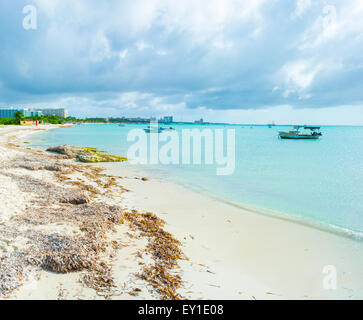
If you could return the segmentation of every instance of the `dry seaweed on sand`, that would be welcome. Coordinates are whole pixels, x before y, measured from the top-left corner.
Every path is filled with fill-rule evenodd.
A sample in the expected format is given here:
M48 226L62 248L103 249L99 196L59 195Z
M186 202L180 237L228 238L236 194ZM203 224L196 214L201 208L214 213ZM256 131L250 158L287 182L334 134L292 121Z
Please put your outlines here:
M33 171L40 170L45 170L66 173L70 173L73 171L72 165L67 163L61 162L57 156L48 156L43 153L37 153L30 150L29 154L25 154L12 160L11 167L14 168L22 168Z
M154 264L144 267L142 273L137 275L140 279L144 280L151 284L159 293L162 299L169 300L176 300L182 297L176 292L181 286L182 283L180 275L173 274L173 270L177 265L177 261L183 258L183 254L180 248L181 243L170 234L163 229L165 222L152 213L138 213L134 211L125 213L125 219L130 223L131 227L140 231L141 231L141 235L149 237L149 242L144 252L150 253L154 261Z
M17 253L8 257L2 256L0 262L0 295L4 296L10 293L22 284L26 278L24 274L29 267L35 270L39 268L58 273L85 271L83 278L85 284L108 296L114 285L112 277L112 269L102 260L101 256L106 250L109 245L105 236L108 231L114 230L114 226L123 222L122 215L122 209L116 206L111 206L103 202L88 204L94 189L87 187L83 188L75 184L73 188L65 188L58 185L30 175L25 178L17 172L11 172L11 165L6 171L1 173L10 178L17 184L21 192L32 195L31 205L26 207L23 213L15 216L12 220L16 227L22 225L26 231L21 234L27 243L27 250L21 254ZM34 227L40 224L45 225L52 223L66 223L79 227L81 235L66 236L55 233L51 234L41 231L35 231ZM33 157L21 156L17 158L13 168L23 167L24 161L30 170L43 170L42 160L54 161L54 156L48 155L44 160L36 155ZM15 226L10 224L0 230L2 235L15 239L16 235L12 235L8 232ZM91 175L99 176L100 170L87 169ZM56 179L65 174L62 170L53 173Z
M91 270L91 271L84 275L82 280L88 287L92 288L103 295L107 298L113 294L113 289L117 287L112 276L112 268L104 262L100 262L100 263L95 265Z
M22 285L24 281L34 272L33 268L26 262L27 256L26 252L14 252L10 254L4 255L0 257L0 296L6 296Z
M38 202L44 202L44 205L50 205L58 202L60 203L81 204L88 203L90 199L87 194L83 191L76 188L67 188L61 187L51 183L47 182L42 179L32 177L28 175L25 180L23 175L21 175L7 172L2 174L13 179L18 185L21 191L23 192L36 194L38 197Z
M76 205L84 204L89 202L90 200L88 196L84 193L80 191L76 191L71 193L71 192L63 194L62 197L58 198L61 203L68 203Z
M30 200L24 211L14 216L10 222L0 228L0 233L10 239L14 239L18 236L10 230L18 231L20 225L24 231L20 234L27 244L25 251L17 252L0 257L0 295L7 295L23 284L30 272L38 273L41 269L57 273L80 272L80 279L83 284L96 290L98 294L107 298L114 294L116 286L112 269L109 264L110 250L114 253L120 247L117 243L107 238L108 232L115 231L115 226L127 221L130 229L136 231L132 235L140 234L149 240L144 252L144 256L152 255L153 265L145 265L138 277L148 282L163 299L181 299L177 291L181 284L181 277L173 273L177 265L177 260L182 258L179 241L163 229L165 222L150 213L142 214L135 212L124 213L121 207L105 203L112 198L107 194L103 200L96 197L99 190L106 188L120 195L120 189L116 179L103 173L101 168L77 164L65 159L71 157L66 148L58 155L30 150L19 150L13 162L7 162L1 174L8 177L18 186L20 193L25 193ZM71 235L60 234L43 227L51 224L68 225L78 231ZM82 181L69 180L68 173L75 173L82 176ZM31 173L38 170L47 171L36 174ZM26 174L18 168L29 170ZM140 292L134 289L135 295Z
M65 236L58 234L45 235L40 233L31 233L27 236L32 240L33 246L32 250L33 254L28 260L32 265L38 266L43 269L59 273L65 273L85 270L87 272L81 276L84 284L94 289L105 296L110 296L115 285L112 275L112 269L103 261L101 257L109 245L106 236L108 231L113 229L114 225L122 223L122 210L118 207L100 203L92 206L88 204L70 207L66 210L54 212L52 222L57 221L69 221L78 224L83 235L73 236ZM40 217L44 217L44 210L51 210L44 208L42 213L40 213Z
M29 265L37 266L45 270L60 273L87 271L82 277L83 283L87 286L92 288L109 296L113 294L111 291L115 286L112 274L112 268L101 260L100 253L104 252L104 247L99 243L104 242L104 238L92 238L87 235L83 237L75 236L71 237L58 234L45 235L37 233L32 235L33 240L36 240L36 245L33 245L32 254L28 259Z
M39 255L38 259L33 259L38 262L43 269L59 273L63 273L86 270L88 271L83 277L84 283L98 292L103 292L107 294L111 288L115 287L114 281L112 275L112 269L104 262L100 260L99 254L101 250L97 244L97 240L85 237L67 237L56 234L54 234L45 238L43 242L40 242Z
M69 237L56 234L50 234L52 235L40 236L37 237L38 254L36 258L32 259L32 262L37 264L45 270L61 273L65 273L73 271L79 271L91 268L96 262L96 252L93 247L93 243L86 238L80 237Z
M100 193L100 191L95 187L91 185L80 181L76 181L68 179L69 181L65 182L70 185L77 186L84 191L86 191L93 195L101 194ZM64 179L63 181L65 181Z

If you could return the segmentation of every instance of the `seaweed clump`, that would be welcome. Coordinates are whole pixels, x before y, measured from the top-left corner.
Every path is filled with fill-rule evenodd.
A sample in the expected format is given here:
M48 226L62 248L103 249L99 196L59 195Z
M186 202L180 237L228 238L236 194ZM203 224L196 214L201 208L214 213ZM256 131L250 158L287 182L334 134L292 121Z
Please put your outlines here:
M125 219L130 223L131 227L140 231L142 236L149 237L149 242L146 247L145 252L150 253L154 262L154 264L144 267L142 273L136 275L141 279L146 281L152 285L159 293L163 300L178 300L182 297L176 292L180 287L182 282L180 276L172 273L173 269L177 266L177 261L183 258L183 254L180 248L181 243L168 232L163 229L166 222L155 215L151 213L138 213L133 211L124 214Z
M39 264L43 269L59 273L65 273L73 271L80 271L91 267L96 264L95 251L90 249L90 243L85 239L80 238L76 239L70 237L62 236L58 234L52 234L45 237L44 241L39 245L41 246L40 251Z
M104 203L89 204L77 205L66 208L62 208L50 210L46 208L38 212L40 220L48 212L46 219L37 221L43 223L49 223L59 221L68 221L78 225L83 235L65 236L55 233L49 235L45 235L37 232L29 234L29 237L35 245L33 245L30 257L28 261L31 265L40 267L45 270L60 273L65 273L82 271L86 271L82 278L85 285L96 290L98 294L108 297L112 294L112 289L116 286L112 274L112 267L105 263L102 258L103 254L106 253L109 245L106 235L108 231L113 230L114 226L123 223L122 209L116 206L110 206Z

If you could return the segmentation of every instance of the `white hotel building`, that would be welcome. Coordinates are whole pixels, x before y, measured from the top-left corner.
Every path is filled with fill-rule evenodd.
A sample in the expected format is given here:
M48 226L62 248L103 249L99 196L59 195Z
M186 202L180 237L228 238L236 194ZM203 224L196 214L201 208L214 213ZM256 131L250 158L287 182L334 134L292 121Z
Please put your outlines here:
M63 108L55 108L53 109L35 109L35 111L39 111L42 112L42 115L47 116L56 116L64 118L67 118L68 116L68 110Z
M15 113L19 111L26 117L39 116L43 115L46 116L52 116L52 115L64 118L68 118L68 110L63 108L45 109L39 109L19 108L0 108L0 118L7 118L5 117L13 118L15 117Z

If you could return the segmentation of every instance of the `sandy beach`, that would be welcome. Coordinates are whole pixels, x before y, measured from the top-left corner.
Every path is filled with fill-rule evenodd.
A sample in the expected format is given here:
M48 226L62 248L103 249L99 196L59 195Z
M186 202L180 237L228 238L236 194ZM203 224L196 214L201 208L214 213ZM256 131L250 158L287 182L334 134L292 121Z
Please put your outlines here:
M363 299L363 243L358 241L288 221L241 209L166 181L145 176L141 171L136 171L125 163L106 163L94 165L84 165L61 156L27 148L29 135L36 132L35 127L0 127L0 189L0 222L1 264L0 293L2 298L21 299L229 299ZM337 288L329 290L323 287L325 266L335 266L337 273ZM69 262L70 257L54 249L55 238L58 245L67 247L78 260ZM73 270L56 272L66 260ZM41 126L36 129L50 129L58 126ZM158 277L154 284L147 273ZM81 255L76 252L80 243L83 247ZM165 269L161 270L155 267L158 263Z

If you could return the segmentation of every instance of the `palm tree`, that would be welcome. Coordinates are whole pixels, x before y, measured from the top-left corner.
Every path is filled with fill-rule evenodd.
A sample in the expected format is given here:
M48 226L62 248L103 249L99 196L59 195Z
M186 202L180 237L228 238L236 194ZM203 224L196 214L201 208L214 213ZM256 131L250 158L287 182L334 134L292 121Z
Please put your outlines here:
M18 111L14 114L17 125L18 124L22 123L21 122L21 121L24 117L23 113L19 111Z

